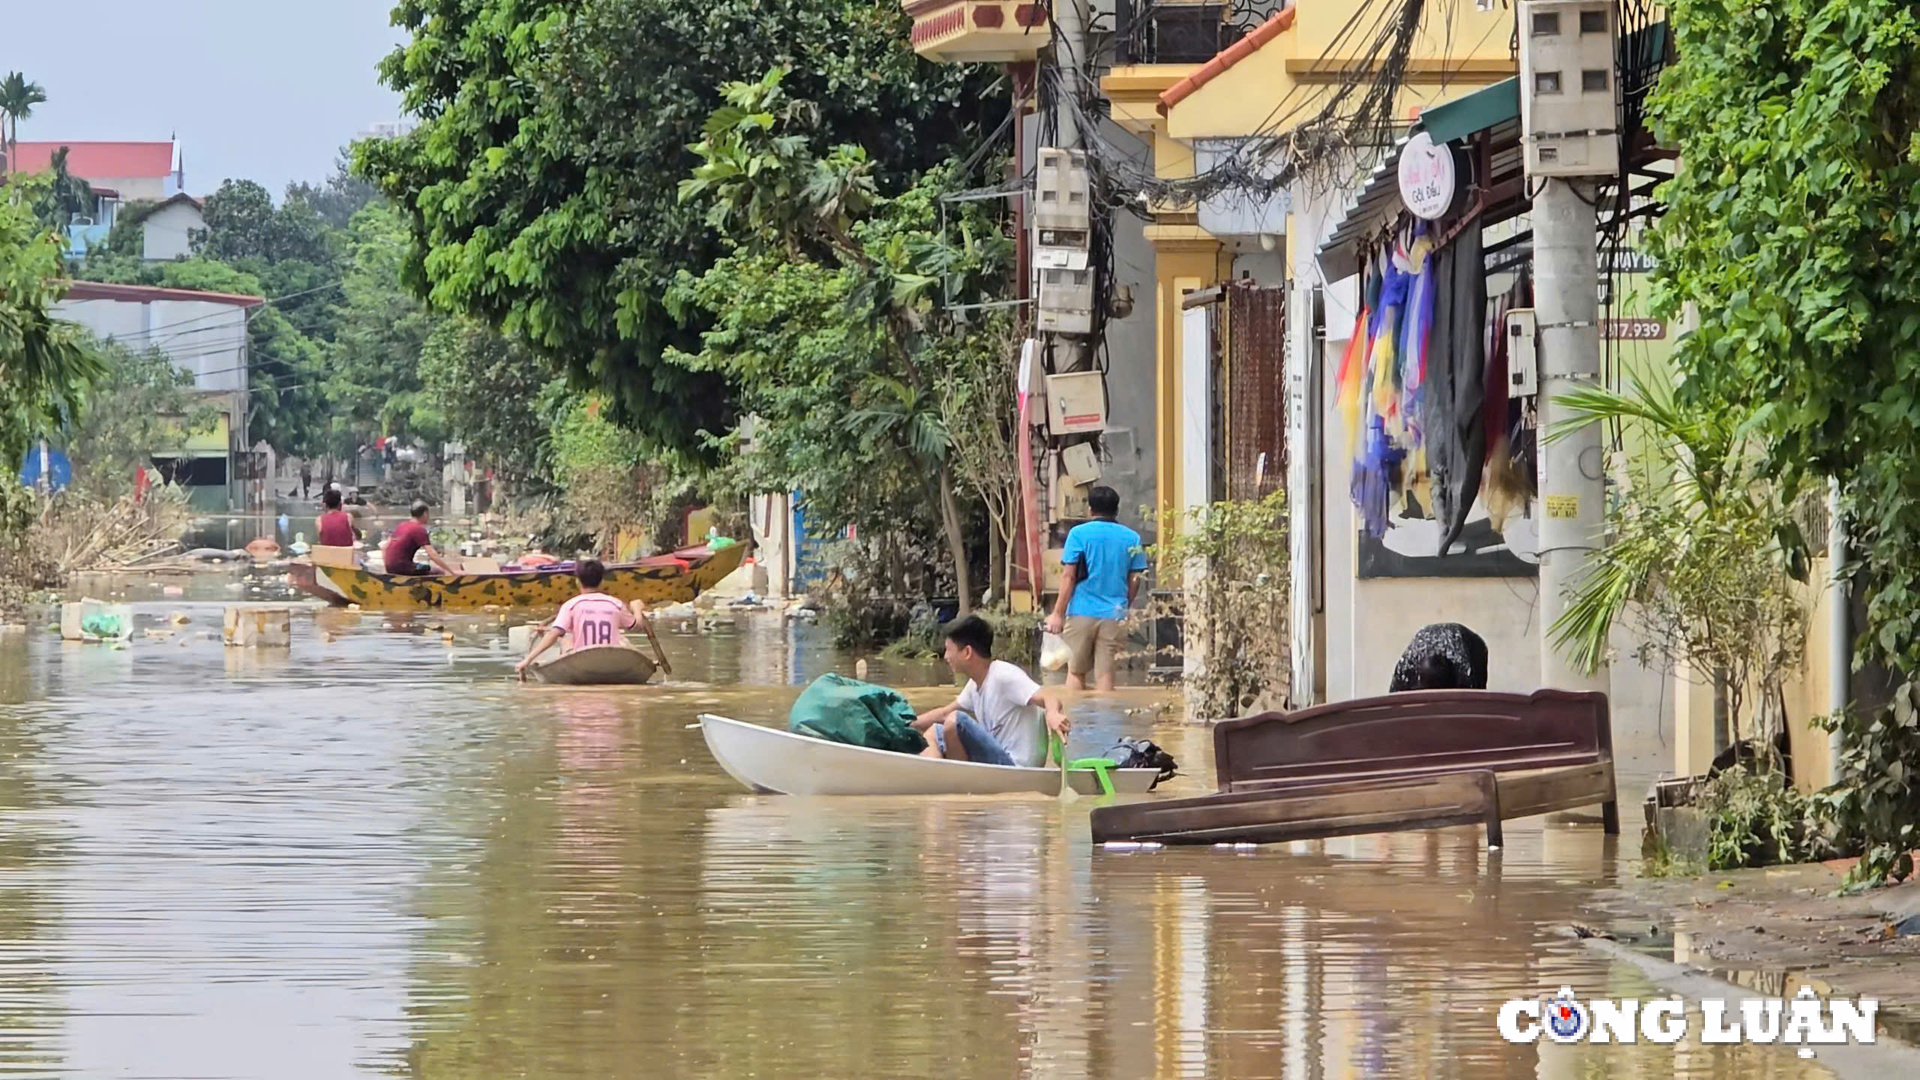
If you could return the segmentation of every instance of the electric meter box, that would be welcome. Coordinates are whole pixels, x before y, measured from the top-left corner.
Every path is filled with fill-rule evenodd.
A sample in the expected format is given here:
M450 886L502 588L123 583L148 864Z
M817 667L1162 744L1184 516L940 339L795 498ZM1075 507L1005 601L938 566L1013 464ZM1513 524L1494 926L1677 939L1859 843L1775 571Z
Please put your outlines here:
M1090 179L1086 154L1082 151L1040 147L1035 173L1034 223L1043 234L1040 246L1085 246L1085 235L1090 228ZM1079 243L1054 244L1045 234L1054 230L1080 233Z
M1508 397L1513 398L1533 396L1538 393L1537 321L1535 308L1516 308L1508 311L1504 330L1507 335Z
M1063 476L1071 483L1077 485L1091 484L1102 476L1101 469L1092 444L1079 443L1064 447L1060 453Z
M1048 268L1040 271L1036 326L1041 331L1084 335L1092 332L1093 274L1092 269Z
M1106 424L1107 403L1104 373L1096 370L1049 375L1046 380L1049 434L1056 436L1104 431Z
M1084 521L1092 518L1090 503L1090 488L1085 485L1079 485L1063 482L1055 485L1053 504L1053 521Z
M1615 175L1618 170L1618 107L1615 63L1616 17L1612 0L1521 0L1519 29L1521 126L1525 174L1534 177L1573 177Z

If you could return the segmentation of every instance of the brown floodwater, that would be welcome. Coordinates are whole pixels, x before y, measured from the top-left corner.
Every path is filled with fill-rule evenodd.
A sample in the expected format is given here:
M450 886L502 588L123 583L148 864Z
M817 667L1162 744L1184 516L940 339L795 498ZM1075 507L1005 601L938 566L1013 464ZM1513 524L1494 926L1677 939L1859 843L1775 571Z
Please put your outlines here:
M619 690L515 686L499 619L298 613L289 651L226 650L216 637L224 600L265 595L217 576L126 585L142 627L125 650L62 643L42 628L0 641L0 1075L99 1077L869 1077L1721 1077L1826 1075L1779 1047L1511 1047L1493 1026L1501 1002L1570 985L1583 995L1650 996L1642 975L1562 937L1593 891L1633 869L1596 827L1516 822L1497 856L1466 828L1221 853L1210 849L1121 854L1091 847L1085 799L799 799L748 795L720 772L689 725L704 710L775 724L808 678L854 667L813 629L760 616L710 633L666 635L677 676L663 685ZM1209 733L1169 721L1164 690L1137 688L1079 701L1074 751L1095 752L1120 734L1150 734L1189 771L1166 790L1206 791ZM1624 794L1642 790L1661 753L1652 718L1619 717ZM913 687L917 704L941 701L944 668L875 666L868 677Z

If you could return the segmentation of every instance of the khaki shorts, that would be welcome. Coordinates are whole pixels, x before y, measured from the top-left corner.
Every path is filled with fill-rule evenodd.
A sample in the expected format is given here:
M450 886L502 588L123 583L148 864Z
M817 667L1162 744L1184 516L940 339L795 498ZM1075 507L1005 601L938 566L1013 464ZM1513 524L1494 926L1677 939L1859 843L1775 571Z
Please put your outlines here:
M1071 616L1066 619L1061 636L1070 651L1068 670L1072 674L1084 677L1090 672L1097 678L1112 673L1119 645L1126 636L1126 625L1123 621L1082 616Z

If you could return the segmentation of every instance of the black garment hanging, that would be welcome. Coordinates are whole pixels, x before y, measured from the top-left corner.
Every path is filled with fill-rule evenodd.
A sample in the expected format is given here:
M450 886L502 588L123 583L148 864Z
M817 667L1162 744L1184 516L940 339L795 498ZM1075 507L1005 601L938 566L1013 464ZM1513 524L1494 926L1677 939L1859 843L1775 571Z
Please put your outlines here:
M1485 321L1487 304L1481 231L1477 222L1468 222L1436 256L1434 313L1428 355L1427 392L1424 406L1427 466L1432 478L1433 515L1443 526L1437 555L1444 556L1461 533L1480 490L1488 436L1482 414L1486 393Z

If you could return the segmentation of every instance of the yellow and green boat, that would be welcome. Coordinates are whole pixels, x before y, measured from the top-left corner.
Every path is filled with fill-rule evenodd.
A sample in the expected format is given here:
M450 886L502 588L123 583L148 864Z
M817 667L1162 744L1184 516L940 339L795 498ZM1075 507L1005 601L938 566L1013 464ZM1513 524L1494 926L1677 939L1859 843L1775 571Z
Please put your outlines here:
M297 589L339 606L355 605L367 611L480 611L492 608L528 608L554 610L579 591L569 562L532 569L506 569L496 572L449 575L393 575L355 567L315 564L310 560L297 560L289 577ZM691 601L736 570L747 552L744 543L715 548L700 546L624 564L608 565L600 590L623 600L639 599L650 606Z

